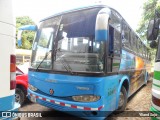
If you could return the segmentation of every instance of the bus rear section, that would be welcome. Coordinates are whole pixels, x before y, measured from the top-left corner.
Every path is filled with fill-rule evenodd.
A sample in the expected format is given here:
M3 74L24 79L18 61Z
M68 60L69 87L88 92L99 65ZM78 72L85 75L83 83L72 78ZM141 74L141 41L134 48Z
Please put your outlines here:
M158 115L160 115L160 81L159 83L160 79L160 76L159 78L160 74L160 62L155 62L154 71L153 81L152 86L152 98L150 110L154 113ZM153 120L157 120L159 119L155 117L154 119L153 117Z
M1 73L0 78L0 111L17 111L18 107L19 109L19 104L17 103L15 103L15 98L16 76L16 66L15 47L15 29L16 31L15 25L15 21L14 17L12 13L12 0L0 0L0 35L1 45L0 56L1 54L0 63L0 69ZM0 119L4 119L5 119L5 115L4 118L0 118ZM9 119L11 119L10 117Z
M129 26L117 11L106 6L94 6L73 10L52 16L41 21L39 26L28 26L19 28L22 30L36 30L36 36L32 47L31 66L29 69L29 81L28 98L32 101L48 107L82 117L88 117L97 119L102 117L103 118L107 116L115 110L122 111L125 109L128 97L140 88L144 84L147 79L146 78L145 62L147 58L145 51L146 47L134 32L130 28L130 33L132 33L131 45L127 38L125 35L123 41L121 31L125 28L129 28ZM129 43L129 48L122 47L122 42ZM122 27L122 23L127 27ZM141 48L139 54L138 53L139 48ZM134 47L138 45L138 48ZM129 39L130 37L128 33Z
M150 111L156 115L153 118L152 116L152 120L159 120L160 118L159 119L160 113L160 40L159 33L160 17L160 11L156 10L155 9L155 14L154 19L149 21L149 23L147 31L147 38L149 42L150 40L150 47L156 49L157 49L155 58L154 69L153 77L152 90L152 97Z
M159 117L158 116L160 116L160 38L158 38L158 42L157 45L158 43L156 58L155 57L154 70L153 76L152 91L152 98L150 110L152 112L156 115L158 115L154 117L152 117L152 120L159 120Z

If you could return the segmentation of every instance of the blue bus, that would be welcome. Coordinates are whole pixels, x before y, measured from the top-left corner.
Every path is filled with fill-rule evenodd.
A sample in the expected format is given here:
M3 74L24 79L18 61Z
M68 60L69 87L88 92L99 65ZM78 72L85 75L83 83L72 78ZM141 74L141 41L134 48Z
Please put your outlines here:
M77 111L78 114L71 112L69 113L83 117L105 117L114 111L124 111L127 103L127 99L143 85L146 84L150 73L150 59L149 50L143 43L135 32L131 28L123 18L116 10L104 5L96 5L63 12L41 20L39 26L24 26L19 29L20 33L24 30L31 30L36 31L35 39L32 47L31 64L29 71L29 81L28 98L32 101L57 110L66 112L71 111Z

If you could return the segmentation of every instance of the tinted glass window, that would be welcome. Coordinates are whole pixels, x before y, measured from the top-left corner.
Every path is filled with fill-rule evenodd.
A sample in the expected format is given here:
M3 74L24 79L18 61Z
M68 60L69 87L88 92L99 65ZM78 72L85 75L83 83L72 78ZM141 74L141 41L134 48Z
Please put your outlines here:
M131 36L131 44L132 50L136 52L137 51L136 44L135 35L132 31Z
M53 65L53 69L57 71L79 72L102 72L104 67L103 56L104 52L104 42L95 41L95 28L96 18L99 11L98 7L97 9L92 9L75 12L63 15L62 18L61 22L57 35L56 47L57 51L54 55L55 57Z
M116 29L114 32L114 53L119 54L120 54L120 53L121 44L120 46L121 36L120 31L119 33Z
M130 48L130 41L129 36L130 30L126 24L124 23L123 22L122 33L122 45L127 48Z
M59 24L60 24L61 16L60 16L46 20L41 23L38 31L37 32L36 39L33 45L32 50L33 48L32 53L32 58L31 62L32 60L31 67L38 69L37 68L37 67L41 69L51 69L52 67L51 61L52 59L51 54L53 42L56 36Z
M136 46L136 50L138 53L139 50L138 39L137 35L135 38Z
M111 24L116 30L121 31L121 19L122 19L119 14L114 11L112 11L111 16L111 23L110 21Z
M140 47L141 52L141 56L143 56L143 52L144 52L143 48L143 44L144 43L140 42L141 46Z
M136 38L136 42L137 46L136 44L137 50L138 55L140 51L140 44L139 46L140 41L139 43L140 40L137 36Z

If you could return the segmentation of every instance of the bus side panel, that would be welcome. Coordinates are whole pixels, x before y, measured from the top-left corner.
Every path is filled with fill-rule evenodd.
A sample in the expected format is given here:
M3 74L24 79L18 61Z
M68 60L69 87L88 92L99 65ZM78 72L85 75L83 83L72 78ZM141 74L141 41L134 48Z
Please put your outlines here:
M145 82L145 78L146 72L145 67L145 63L143 59L128 52L124 50L122 50L122 58L120 68L120 72L122 72L124 74L128 75L130 86L129 92L129 96L138 90Z
M7 110L16 110L19 106L19 104L16 104L15 101L15 88L14 90L10 90L10 60L11 54L15 55L15 35L16 31L14 18L12 8L12 0L0 0L0 42L1 40L0 54L1 58L0 59L0 96L0 111Z
M12 109L14 107L13 104L15 102L14 97L15 99L14 95L9 96L0 98L0 111L6 111ZM11 101L12 101L12 102L11 103Z
M14 18L12 8L13 8L12 4L12 0L0 0L0 21L2 21L6 23L13 24L14 23L15 25L15 21L13 20L16 20L12 18Z
M154 68L154 74L152 86L152 105L153 108L152 108L151 109L153 112L153 109L154 108L156 111L154 111L154 112L159 111L160 111L160 62L156 62Z
M121 90L122 87L124 82L127 81L128 85L127 87L129 88L127 91L126 89L128 97L129 96L130 85L129 87L130 83L129 79L127 75L121 75L120 80L119 78L119 82L117 94L116 108L117 109L118 109L119 99L120 94Z
M121 75L115 75L106 77L105 78L104 82L103 80L104 84L104 100L103 100L105 105L104 110L105 111L113 111L117 109L117 99L119 84L119 80L121 79Z
M1 83L0 81L0 87L2 91L3 89L3 92L0 92L0 97L5 97L7 95L13 95L15 91L16 90L10 90L10 55L13 54L14 54L14 50L13 46L14 46L16 45L12 45L15 43L13 38L12 38L9 36L1 35L0 33L0 40L3 41L1 40L5 41L1 43L4 45L1 45L0 55L4 57L1 57L0 62L1 66L0 68L1 74L0 79ZM6 49L6 47L9 48L11 49Z

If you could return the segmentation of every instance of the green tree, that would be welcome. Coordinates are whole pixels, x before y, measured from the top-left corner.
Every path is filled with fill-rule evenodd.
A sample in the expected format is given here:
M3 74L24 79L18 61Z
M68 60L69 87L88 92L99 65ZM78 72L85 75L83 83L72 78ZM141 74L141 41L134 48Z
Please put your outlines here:
M148 25L150 20L153 19L154 19L155 14L155 10L156 10L160 11L160 1L158 0L146 0L148 1L144 2L143 7L143 11L141 20L139 24L139 28L136 30L138 34L139 34L142 39L143 40L145 40L146 42L147 37L146 39ZM157 50L153 49L149 52L151 52L151 56L152 60L154 60L156 52L156 51ZM150 46L148 40L147 42L147 46Z
M149 22L151 19L154 19L155 11L155 9L160 10L160 1L158 0L148 0L144 3L143 7L143 11L141 20L139 24L139 28L136 30L139 35L140 35L143 40L146 40L146 34Z
M31 49L35 33L36 32L28 31L24 31L22 35L22 46L18 46L16 43L16 47L18 48L27 49ZM35 25L35 24L32 19L27 16L23 16L21 17L17 17L16 20L16 35L18 31L19 26L20 27L26 25Z

